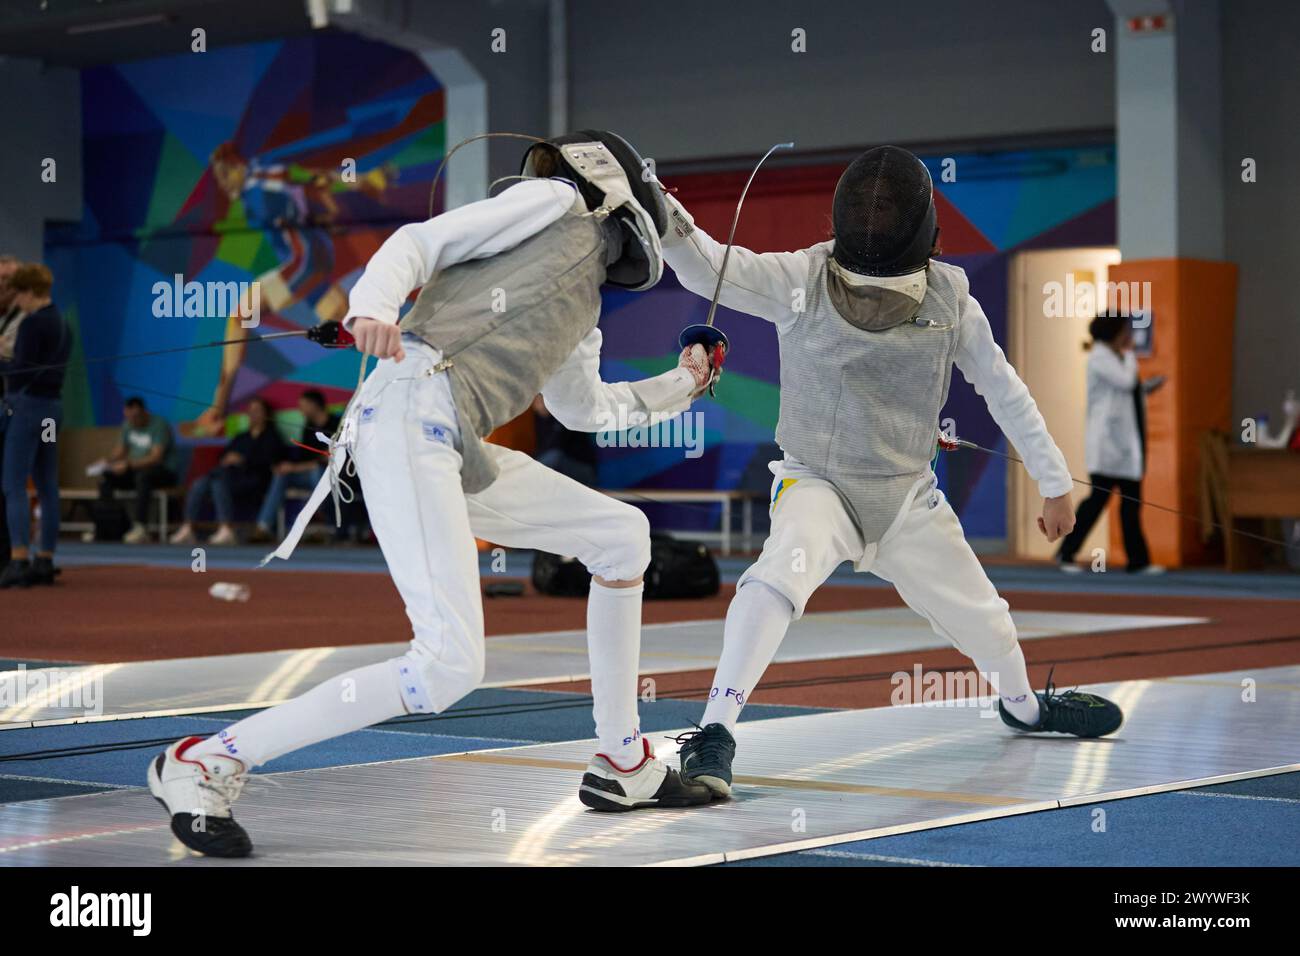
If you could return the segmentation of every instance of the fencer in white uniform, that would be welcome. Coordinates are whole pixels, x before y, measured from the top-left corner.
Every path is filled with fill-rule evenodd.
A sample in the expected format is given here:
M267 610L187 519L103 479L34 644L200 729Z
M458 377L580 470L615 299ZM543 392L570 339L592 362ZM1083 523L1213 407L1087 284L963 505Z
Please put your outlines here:
M230 810L251 769L289 751L404 714L440 713L481 683L486 663L476 540L576 556L593 574L587 617L594 715L600 746L578 788L581 801L598 811L707 804L708 788L684 781L657 757L638 729L637 692L643 573L649 563L649 523L639 510L579 484L522 454L481 440L494 428L524 411L539 391L555 418L571 429L596 432L608 422L685 410L715 377L701 348L683 350L677 369L634 383L604 383L599 376L601 283L648 289L661 275L659 244L667 223L658 188L641 179L641 160L627 143L607 131L581 131L529 149L523 170L531 177L496 196L399 229L377 252L352 291L345 326L355 333L358 350L382 358L345 413L331 467L277 556L287 558L314 509L340 481L346 451L350 451L365 492L368 514L413 629L407 654L335 677L293 700L240 721L209 738L179 740L150 763L148 785L171 816L173 833L187 846L209 855L241 856L251 852L251 841ZM402 305L416 288L421 294L398 324Z
M1115 731L1123 717L1116 706L1094 695L1032 691L1012 617L968 544L930 466L954 364L984 399L992 416L1021 455L1045 502L1039 529L1054 541L1074 523L1070 502L1072 478L1028 390L1003 355L961 269L932 259L939 238L931 180L922 162L905 150L879 146L848 167L837 188L833 212L834 239L800 251L758 254L733 246L721 291L721 304L775 323L781 354L781 409L776 438L785 456L772 464L771 530L759 559L742 575L726 618L723 650L700 729L681 739L682 776L706 782L719 796L730 794L735 724L793 620L801 616L810 596L844 560L893 584L904 602L968 657L999 692L1002 719L1015 729L1095 736ZM697 227L682 205L670 197L664 256L685 288L705 297L714 295L725 248Z

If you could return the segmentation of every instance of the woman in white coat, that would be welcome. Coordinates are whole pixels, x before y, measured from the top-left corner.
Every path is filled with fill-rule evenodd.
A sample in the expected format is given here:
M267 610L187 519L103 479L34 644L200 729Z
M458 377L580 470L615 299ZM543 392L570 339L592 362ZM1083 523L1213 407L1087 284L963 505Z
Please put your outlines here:
M1113 489L1122 494L1120 516L1129 573L1161 573L1165 569L1150 562L1148 547L1140 525L1141 493L1140 483L1145 470L1145 393L1159 386L1161 379L1142 385L1133 348L1130 318L1116 315L1101 315L1093 320L1088 330L1092 338L1087 374L1086 466L1094 490L1078 507L1074 529L1063 541L1058 557L1063 571L1077 572L1083 569L1074 563L1076 554L1108 502Z

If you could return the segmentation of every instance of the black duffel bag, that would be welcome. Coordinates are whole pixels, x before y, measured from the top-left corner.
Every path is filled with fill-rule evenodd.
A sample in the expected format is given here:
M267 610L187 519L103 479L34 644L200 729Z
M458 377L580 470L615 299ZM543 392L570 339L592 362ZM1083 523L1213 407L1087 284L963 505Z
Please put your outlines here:
M538 549L534 555L531 576L533 586L539 593L551 596L570 597L584 596L588 594L591 576L584 566L574 558L562 557Z
M708 549L699 542L675 539L667 535L651 534L651 562L645 573L645 597L652 599L697 598L714 596L720 591L720 577L718 565Z
M694 598L715 596L720 591L720 574L716 562L705 546L697 542L678 540L666 535L651 534L651 560L645 574L645 598L652 599ZM538 550L533 557L532 584L539 593L555 596L584 596L589 592L590 575L582 564L573 558L564 558Z

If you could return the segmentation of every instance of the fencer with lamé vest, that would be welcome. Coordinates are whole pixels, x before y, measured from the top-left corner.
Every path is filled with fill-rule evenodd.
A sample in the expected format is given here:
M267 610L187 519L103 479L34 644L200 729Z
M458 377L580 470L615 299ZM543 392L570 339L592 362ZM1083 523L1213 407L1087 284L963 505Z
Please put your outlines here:
M1002 721L1018 731L1100 736L1117 730L1123 716L1113 703L1073 692L1034 693L1009 609L982 569L930 467L954 364L983 397L994 419L1021 454L1045 499L1040 528L1051 541L1069 527L1072 480L1032 398L999 349L962 269L934 260L939 231L930 175L917 156L889 145L865 151L841 175L832 204L833 239L796 252L759 254L732 247L720 302L774 322L780 347L781 408L776 437L785 457L773 463L771 530L759 558L740 578L724 624L723 649L699 729L679 737L682 774L722 795L730 794L736 721L794 619L802 614L810 596L845 559L893 584L902 600L966 656L997 690ZM716 287L724 249L695 226L680 204L669 198L670 233L664 239L664 255L685 287L705 297Z
M684 350L675 369L639 382L604 383L599 376L601 284L649 289L661 276L660 242L667 220L657 187L641 180L641 159L626 141L606 131L579 131L530 149L523 166L528 178L495 196L400 229L384 243L352 290L347 323L360 349L381 359L350 405L332 452L331 467L276 556L288 558L310 515L344 476L339 469L346 448L364 488L370 519L413 631L407 654L334 677L298 698L240 721L212 737L179 741L150 763L149 786L171 815L173 832L190 848L222 857L247 855L252 843L230 813L248 770L289 751L407 713L441 712L476 687L485 675L485 644L476 537L505 546L576 556L594 575L586 610L593 710L600 745L578 787L578 799L593 809L611 811L704 804L711 796L704 785L684 783L640 735L637 691L643 574L649 562L649 525L641 511L567 478L522 453L483 442L489 432L527 409L539 391L557 420L575 430L596 431L612 420L686 409L714 378L703 349ZM400 311L413 288L422 291L400 323ZM190 825L200 812L206 823L201 832Z
M881 331L856 327L842 316L833 299L834 285L853 294L852 278L832 257L833 239L799 251L761 254L733 246L721 297L721 304L775 323L780 344L780 410L776 437L785 461L773 465L773 471L815 475L832 482L854 520L866 548L860 570L870 565L871 547L889 534L917 496L934 482L930 466L954 364L984 399L999 426L1022 456L1044 499L1069 493L1073 486L1064 460L1030 395L994 340L988 319L970 292L964 270L933 259L919 278L919 290L897 285L920 300L915 319ZM695 225L685 207L669 195L670 234L664 239L664 257L685 287L702 296L712 295L724 248ZM809 575L799 575L791 595L797 613L820 581L810 587ZM918 285L917 274L904 277L912 286ZM828 289L828 275L837 279Z

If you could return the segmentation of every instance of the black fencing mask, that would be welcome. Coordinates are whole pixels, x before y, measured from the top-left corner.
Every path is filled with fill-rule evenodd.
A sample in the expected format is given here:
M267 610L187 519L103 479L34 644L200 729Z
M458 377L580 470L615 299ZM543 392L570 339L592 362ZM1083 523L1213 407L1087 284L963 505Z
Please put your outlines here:
M658 282L663 270L661 239L667 228L666 206L658 183L647 172L640 156L633 147L618 135L605 130L582 130L547 140L545 144L531 147L524 156L523 175L538 175L537 152L548 146L558 152L558 170L547 174L570 180L575 184L590 211L605 208L618 226L622 240L622 251L607 266L606 283L637 291L648 289Z
M839 180L833 200L834 259L847 270L865 276L899 276L918 270L926 265L938 233L931 178L924 164L913 154L899 147L883 146L866 151L847 168Z

